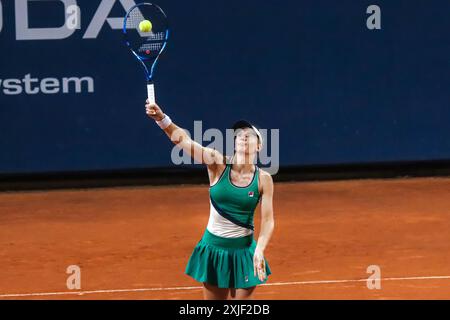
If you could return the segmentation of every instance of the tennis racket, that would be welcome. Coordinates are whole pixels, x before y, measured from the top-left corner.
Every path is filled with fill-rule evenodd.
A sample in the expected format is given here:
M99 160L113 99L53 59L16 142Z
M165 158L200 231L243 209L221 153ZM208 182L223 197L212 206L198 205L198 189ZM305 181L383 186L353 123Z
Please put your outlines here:
M130 8L124 19L123 30L125 43L144 68L147 84L148 99L151 104L155 104L155 93L153 79L154 70L159 57L164 50L166 46L169 35L169 31L167 17L160 7L154 4L148 3L140 3ZM151 26L151 30L141 29L140 24L145 20L150 21Z

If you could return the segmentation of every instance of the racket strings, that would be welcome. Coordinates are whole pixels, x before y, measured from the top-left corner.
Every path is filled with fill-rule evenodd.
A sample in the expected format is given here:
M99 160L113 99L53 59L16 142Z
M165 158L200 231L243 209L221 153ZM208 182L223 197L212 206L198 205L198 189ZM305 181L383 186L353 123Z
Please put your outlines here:
M163 43L145 43L141 45L138 50L140 51L138 52L143 52L148 50L153 51L160 51L163 45Z
M141 23L141 21L145 20L144 16L137 6L135 9L130 11L128 15L127 24L127 29L134 29L138 30L139 26L139 23Z
M152 41L159 41L164 42L165 40L166 34L162 32L154 33L152 32L147 38L147 40Z
M148 10L140 11L145 8L141 6L142 7L137 7L129 12L126 21L126 27L128 30L127 35L129 39L129 43L131 43L135 51L139 53L145 53L147 57L151 56L154 54L158 54L162 49L166 41L166 31L162 32L152 32L156 29L159 30L168 28L165 25L163 17L154 10ZM153 30L149 32L141 32L139 29L139 24L146 19L151 21L153 26Z
M140 8L136 8L130 12L126 21L126 28L129 29L134 29L138 30L140 22L144 20L144 17L139 9Z

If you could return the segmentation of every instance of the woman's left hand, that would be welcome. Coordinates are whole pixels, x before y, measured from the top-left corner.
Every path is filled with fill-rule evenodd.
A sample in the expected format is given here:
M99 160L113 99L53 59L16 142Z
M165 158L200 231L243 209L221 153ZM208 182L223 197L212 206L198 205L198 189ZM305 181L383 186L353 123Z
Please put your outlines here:
M263 251L257 248L256 249L253 258L254 269L254 273L255 277L257 275L260 281L264 281L266 277L266 266Z

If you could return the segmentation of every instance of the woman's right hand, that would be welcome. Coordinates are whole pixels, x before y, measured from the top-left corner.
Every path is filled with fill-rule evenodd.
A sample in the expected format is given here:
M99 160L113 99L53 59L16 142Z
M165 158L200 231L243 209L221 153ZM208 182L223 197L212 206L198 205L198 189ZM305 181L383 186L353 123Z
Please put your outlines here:
M150 104L147 98L145 106L146 108L146 114L151 118L156 121L161 121L165 116L160 107L156 104Z

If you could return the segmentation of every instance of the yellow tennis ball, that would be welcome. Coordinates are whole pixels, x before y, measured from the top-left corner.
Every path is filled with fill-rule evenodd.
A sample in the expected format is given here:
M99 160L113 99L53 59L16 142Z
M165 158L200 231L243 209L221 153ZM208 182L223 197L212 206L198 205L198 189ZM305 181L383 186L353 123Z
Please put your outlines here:
M139 27L140 31L143 32L150 32L152 29L152 23L148 20L144 20L140 22Z

